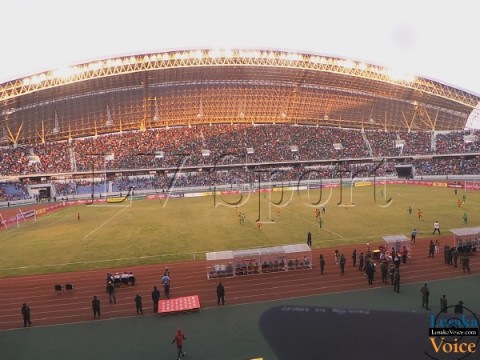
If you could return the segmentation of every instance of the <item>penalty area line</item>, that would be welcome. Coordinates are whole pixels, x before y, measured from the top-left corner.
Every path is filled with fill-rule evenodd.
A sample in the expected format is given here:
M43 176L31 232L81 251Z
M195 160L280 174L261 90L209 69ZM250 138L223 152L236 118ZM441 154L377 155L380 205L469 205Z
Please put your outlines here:
M84 240L86 239L90 236L96 232L109 222L119 215L122 212L128 208L129 207L124 207L126 208L123 208L119 211L104 222L94 229L84 237L80 240Z

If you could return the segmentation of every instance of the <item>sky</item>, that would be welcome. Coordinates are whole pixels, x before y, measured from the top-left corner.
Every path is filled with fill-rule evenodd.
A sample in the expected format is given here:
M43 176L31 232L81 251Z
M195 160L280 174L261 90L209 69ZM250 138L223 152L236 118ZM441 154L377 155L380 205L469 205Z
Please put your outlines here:
M240 1L224 0L80 0L0 0L0 83L39 72L99 59L131 54L178 49L220 48L279 49L341 57L379 65L401 72L425 77L475 93L480 95L480 72L477 68L480 38L480 24L475 0L444 1L432 0L404 0L400 1L378 0L289 0L244 0Z

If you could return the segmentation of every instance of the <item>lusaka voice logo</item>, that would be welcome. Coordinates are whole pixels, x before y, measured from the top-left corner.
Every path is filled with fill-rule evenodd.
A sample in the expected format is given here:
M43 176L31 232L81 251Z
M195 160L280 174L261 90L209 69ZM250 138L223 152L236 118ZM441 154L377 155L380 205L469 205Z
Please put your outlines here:
M437 360L459 360L464 359L473 354L479 354L480 350L478 346L480 340L478 319L472 311L464 306L460 301L459 304L442 309L437 315L431 315L428 338L429 348L423 352L430 358Z

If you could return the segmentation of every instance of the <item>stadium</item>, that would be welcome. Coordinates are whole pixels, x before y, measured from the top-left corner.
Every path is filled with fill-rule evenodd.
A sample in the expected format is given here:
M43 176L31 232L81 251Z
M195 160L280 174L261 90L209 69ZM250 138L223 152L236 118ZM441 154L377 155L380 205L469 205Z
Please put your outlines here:
M156 175L156 187L165 188L165 174L172 173L183 153L182 171L212 170L215 166L232 169L244 166L310 166L343 165L343 172L385 158L385 171L392 173L396 165L411 165L416 175L475 175L475 160L478 153L477 132L467 128L478 116L478 96L428 79L400 76L378 66L325 56L274 51L197 50L159 53L108 59L50 71L2 84L0 96L3 135L2 176L17 176L19 180L65 180L85 178L95 182L95 170L111 181L120 175ZM279 137L274 144L266 145L269 137ZM325 177L339 176L325 169Z
M34 286L35 294L29 305L43 310L39 325L75 323L91 327L89 301L94 293L103 291L104 272L132 269L140 280L137 289L120 289L133 301L134 291L142 291L146 303L165 266L184 283L173 290L180 295L198 293L207 313L216 305L213 282L206 278L205 252L275 247L304 242L308 231L314 232L310 270L229 278L224 279L236 312L243 312L243 304L260 303L267 316L271 310L263 301L287 301L296 308L314 306L353 306L328 294L365 289L362 272L351 270L342 281L332 275L328 283L318 284L319 253L327 252L330 259L336 247L350 257L353 248L364 251L380 244L383 236L399 233L410 235L411 228L419 228L421 240L401 281L416 294L400 304L387 294L397 310L409 311L418 294L418 282L461 278L455 283L432 285L432 292L450 288L473 306L479 295L458 289L456 283L467 289L476 278L448 270L440 255L426 266L417 254L426 253L434 220L442 223L441 245L452 244L450 229L478 225L479 185L480 132L472 127L479 117L479 95L426 78L397 74L380 66L354 60L314 54L272 50L230 50L196 49L139 54L99 60L16 79L0 85L1 147L0 177L1 237L5 243L1 272L4 289L1 329L15 329L22 324L14 316L21 286ZM237 355L223 353L217 358L252 358L256 356L287 358L288 350L265 340L273 330L263 323L262 332L238 321L239 314L225 314L232 317L226 346L237 346ZM126 321L132 304L121 304L109 311L105 302L105 318ZM202 332L192 313L160 321L181 322L188 328ZM53 293L53 284L75 283L75 293ZM371 310L393 310L359 292L356 298L371 302ZM327 205L324 228L310 213ZM285 201L284 190L308 198L308 207L299 200ZM475 276L480 262L472 252L470 262ZM417 208L425 211L426 223L417 222ZM238 210L247 214L247 223L238 224ZM256 344L248 351L244 343L235 344L239 338ZM113 332L113 321L100 331ZM205 359L211 349L206 345L202 350ZM310 199L310 191L318 195L318 201ZM219 209L214 201L222 201L225 209ZM147 326L156 329L153 316ZM406 214L413 205L414 215ZM26 355L9 351L19 358ZM456 203L465 194L462 205Z

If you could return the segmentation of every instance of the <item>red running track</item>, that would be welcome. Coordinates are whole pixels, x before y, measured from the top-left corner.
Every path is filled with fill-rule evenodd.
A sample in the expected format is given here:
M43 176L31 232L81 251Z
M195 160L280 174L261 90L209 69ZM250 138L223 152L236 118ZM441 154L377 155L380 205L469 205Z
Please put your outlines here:
M40 326L88 321L92 320L91 301L93 295L97 295L102 303L102 319L109 319L136 315L134 298L137 293L143 296L144 314L153 314L151 294L154 284L162 289L160 279L167 264L172 278L171 297L199 295L202 308L216 307L216 287L218 280L206 280L206 261L187 262L120 268L30 276L0 278L0 304L0 330L19 328L23 326L22 316L20 310L22 303L27 302L31 308L33 325ZM352 266L351 257L354 247L358 254L366 249L365 245L338 247L339 253L344 253L347 260L345 275L341 277L339 267L334 265L334 249L313 249L313 269L235 277L222 279L226 289L226 305L250 303L299 297L330 293L388 286L381 283L378 271L373 285L369 285L363 273ZM436 237L442 245L440 253L432 259L428 257L428 248L429 238L417 239L417 244L413 246L412 257L406 265L401 265L401 284L421 282L469 275L463 273L462 269L444 264L443 245L451 242L451 237ZM117 304L109 304L105 288L106 272L125 272L133 271L137 280L137 286L117 289ZM472 274L480 274L480 257L474 255L469 257ZM71 283L76 287L73 292L56 293L53 285ZM319 256L322 252L327 262L324 275L319 274Z

